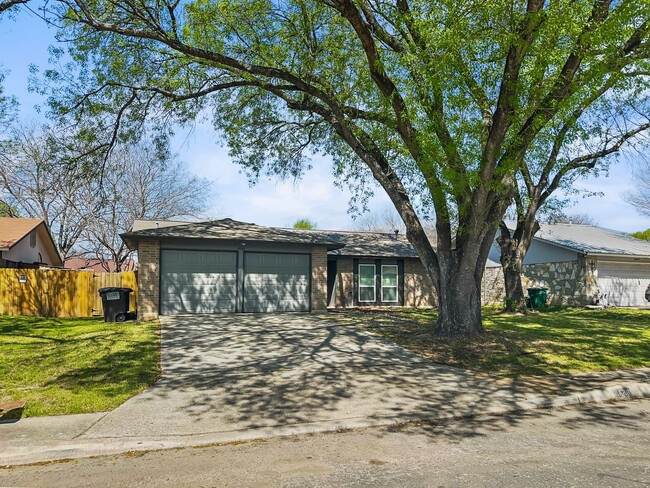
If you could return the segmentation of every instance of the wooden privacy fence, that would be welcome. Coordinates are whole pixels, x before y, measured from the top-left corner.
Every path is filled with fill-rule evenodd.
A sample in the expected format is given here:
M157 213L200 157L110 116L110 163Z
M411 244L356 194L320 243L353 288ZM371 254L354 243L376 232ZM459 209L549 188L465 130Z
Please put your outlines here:
M137 290L136 272L131 271L118 273L99 273L91 271L44 269L0 269L0 315L29 315L51 317L90 317L103 314L102 301L97 290L104 287L127 287L135 290L130 296L130 311L136 310Z

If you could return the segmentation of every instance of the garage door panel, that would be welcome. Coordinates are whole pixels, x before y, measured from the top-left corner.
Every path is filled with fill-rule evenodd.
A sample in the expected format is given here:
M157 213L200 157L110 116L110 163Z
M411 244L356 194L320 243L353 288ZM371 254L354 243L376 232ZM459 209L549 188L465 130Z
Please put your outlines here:
M610 305L626 307L629 306L648 306L648 302L645 299L645 292L646 288L650 282L650 263L627 263L605 262L598 262L597 266L598 276L598 285L600 293L607 295L607 300Z
M234 312L236 307L236 252L202 251L186 251L164 250L161 253L161 274L160 301L162 314Z
M309 311L310 279L310 262L309 255L295 254L245 253L244 299L244 312Z

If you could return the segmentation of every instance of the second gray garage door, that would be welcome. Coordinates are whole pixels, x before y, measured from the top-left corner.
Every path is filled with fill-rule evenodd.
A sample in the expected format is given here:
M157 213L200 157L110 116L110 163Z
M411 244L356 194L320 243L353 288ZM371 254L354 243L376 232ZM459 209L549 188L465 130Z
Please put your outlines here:
M309 311L310 279L310 256L305 254L284 254L247 252L244 258L244 312L304 311Z

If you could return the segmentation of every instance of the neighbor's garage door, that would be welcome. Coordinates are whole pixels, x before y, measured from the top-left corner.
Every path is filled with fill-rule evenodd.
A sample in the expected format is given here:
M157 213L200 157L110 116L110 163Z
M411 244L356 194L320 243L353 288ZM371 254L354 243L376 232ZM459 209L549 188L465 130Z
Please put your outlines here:
M201 313L234 312L236 304L236 278L237 252L194 251L180 250L161 250L161 257L160 310L163 315L183 313Z
M618 263L598 262L597 268L598 272L598 285L601 293L606 294L609 305L625 307L632 306L647 306L649 305L645 298L645 292L646 288L650 282L650 263Z
M299 254L283 254L246 252L244 259L244 312L302 311L309 311L310 275L310 260L309 255Z

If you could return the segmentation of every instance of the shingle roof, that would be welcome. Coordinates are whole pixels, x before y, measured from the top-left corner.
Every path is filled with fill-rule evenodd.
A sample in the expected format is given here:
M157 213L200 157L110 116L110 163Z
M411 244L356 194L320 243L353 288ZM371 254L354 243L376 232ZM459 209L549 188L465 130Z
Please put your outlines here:
M44 222L42 219L18 218L1 217L0 220L0 250L8 250L21 240L39 225Z
M342 243L345 247L331 251L328 253L334 255L351 256L388 257L418 257L417 253L405 236L391 233L370 232L337 231L319 230L310 232L320 233L330 239Z
M238 240L258 242L289 242L299 244L314 244L327 245L328 249L336 249L345 245L338 241L333 240L318 232L301 230L259 226L255 224L237 221L229 219L193 223L180 223L176 225L162 225L152 228L142 228L141 222L134 228L140 227L140 230L136 230L122 234L121 237L127 242L144 238L194 238L224 240Z
M567 247L583 253L594 254L609 254L639 256L650 256L650 242L634 238L621 232L588 225L576 224L542 224L535 237L542 240Z

